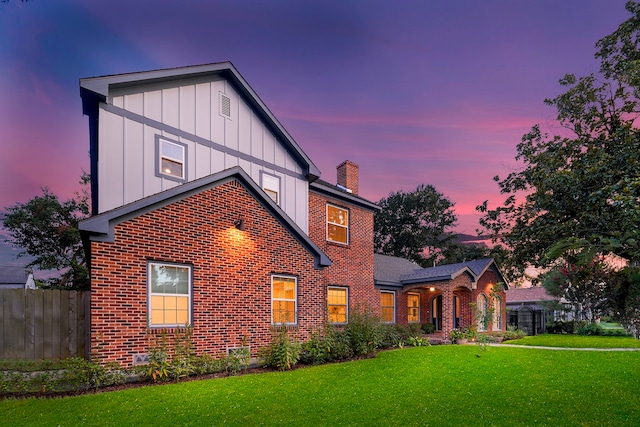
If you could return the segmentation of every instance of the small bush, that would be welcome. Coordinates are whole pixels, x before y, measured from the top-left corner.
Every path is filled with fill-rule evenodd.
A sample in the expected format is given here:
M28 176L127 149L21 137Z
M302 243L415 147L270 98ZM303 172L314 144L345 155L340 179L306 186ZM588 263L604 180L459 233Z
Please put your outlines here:
M337 360L347 359L353 357L353 355L346 332L337 329L331 325L327 325L322 329L311 333L309 340L302 345L302 351L300 357L301 362L307 364L320 364Z
M425 334L433 334L435 331L435 325L434 325L431 323L425 323L421 325L422 332Z
M591 335L596 336L603 335L603 329L599 324L595 323L588 323L584 325L581 325L577 330L577 334L580 335Z
M264 347L259 350L259 356L263 365L275 368L282 371L290 369L298 363L301 351L301 346L297 341L293 340L289 337L285 326L282 326L277 334L273 334L271 342L268 347Z
M380 347L381 341L380 323L378 317L372 314L370 310L357 308L351 311L350 316L349 323L345 325L344 330L348 338L349 345L352 351L354 356L364 356L372 354Z

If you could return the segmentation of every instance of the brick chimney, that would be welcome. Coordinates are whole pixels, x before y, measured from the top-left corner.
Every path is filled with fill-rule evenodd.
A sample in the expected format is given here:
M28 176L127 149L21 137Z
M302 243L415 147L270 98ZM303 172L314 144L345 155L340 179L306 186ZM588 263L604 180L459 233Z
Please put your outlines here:
M337 167L337 184L349 190L356 195L358 194L358 178L359 166L356 164L348 160L346 160Z

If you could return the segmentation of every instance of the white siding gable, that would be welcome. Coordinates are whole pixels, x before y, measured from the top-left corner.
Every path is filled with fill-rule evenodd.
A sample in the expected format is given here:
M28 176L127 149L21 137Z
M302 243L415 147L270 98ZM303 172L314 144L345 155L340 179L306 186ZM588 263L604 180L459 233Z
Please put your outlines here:
M100 103L98 137L98 214L187 182L213 174L238 165L260 186L260 174L264 172L280 180L279 204L303 231L308 230L308 182L302 167L257 113L226 79L210 76L111 89L105 103ZM163 140L185 147L185 180L164 174L160 171L158 145Z

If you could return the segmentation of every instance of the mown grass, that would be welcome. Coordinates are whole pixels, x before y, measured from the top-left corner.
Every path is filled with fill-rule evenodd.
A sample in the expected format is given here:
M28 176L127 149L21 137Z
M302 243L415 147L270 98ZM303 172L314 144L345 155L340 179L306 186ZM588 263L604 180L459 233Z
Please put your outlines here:
M398 425L569 425L640 425L640 352L622 352L552 351L528 348L492 347L481 353L476 346L433 346L383 352L373 359L299 369L294 371L251 375L149 387L92 395L54 399L5 400L0 402L3 426L47 425L135 426L214 425L277 425L324 426L347 425L381 426Z
M507 341L506 344L512 344L530 346L543 346L567 348L640 348L640 340L631 337L613 336L592 336L570 335L548 334L533 336L527 336L521 339Z

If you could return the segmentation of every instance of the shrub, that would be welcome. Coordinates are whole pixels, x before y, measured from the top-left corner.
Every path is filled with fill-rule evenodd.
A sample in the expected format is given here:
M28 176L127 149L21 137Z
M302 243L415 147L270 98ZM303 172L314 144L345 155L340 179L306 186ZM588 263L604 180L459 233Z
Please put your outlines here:
M365 356L371 354L380 347L381 341L380 323L378 318L365 308L356 308L351 311L350 316L349 323L345 325L344 330L348 338L349 345L354 356Z
M261 348L259 352L259 356L263 365L275 368L282 371L290 369L298 363L301 351L301 346L297 341L293 340L289 337L285 326L281 326L277 334L273 334L271 342L268 347Z
M433 334L435 331L435 325L434 325L431 323L425 323L421 325L422 332L425 334Z
M603 335L603 329L599 324L595 323L588 323L584 325L581 325L577 330L577 334L580 335L592 335L596 336L599 335Z
M353 357L353 353L350 347L347 334L342 330L337 329L331 325L325 325L323 329L311 333L309 340L302 345L302 351L300 357L301 362L307 364L320 364L332 361L346 359Z

